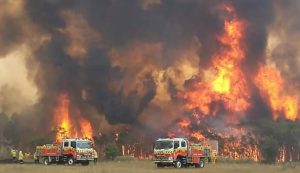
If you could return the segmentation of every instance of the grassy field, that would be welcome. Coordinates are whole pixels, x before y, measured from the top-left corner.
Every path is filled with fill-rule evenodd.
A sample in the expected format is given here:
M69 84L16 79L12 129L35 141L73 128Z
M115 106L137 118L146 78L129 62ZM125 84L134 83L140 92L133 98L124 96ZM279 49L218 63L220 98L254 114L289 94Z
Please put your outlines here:
M222 163L218 163L214 165L206 165L206 167L202 169L190 168L174 169L176 168L162 168L158 169L152 162L148 161L117 161L115 162L100 162L96 165L83 166L79 165L72 166L56 165L49 165L49 166L30 164L22 164L24 165L16 164L0 164L0 173L38 173L118 173L134 173L138 172L145 173L172 173L176 172L181 173L192 173L196 172L215 173L278 173L289 173L300 172L300 163L295 168L287 167L280 165L270 165L243 163L228 163L230 164Z

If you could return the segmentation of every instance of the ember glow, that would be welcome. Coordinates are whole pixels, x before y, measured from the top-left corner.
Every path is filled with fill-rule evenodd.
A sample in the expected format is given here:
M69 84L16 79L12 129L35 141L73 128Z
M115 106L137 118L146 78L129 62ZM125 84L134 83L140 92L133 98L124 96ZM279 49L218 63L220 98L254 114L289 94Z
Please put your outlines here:
M93 130L91 125L89 121L83 118L76 119L72 119L70 115L70 101L68 95L69 94L64 93L60 95L58 105L54 112L55 127L57 130L56 137L56 141L60 141L64 138L84 138L93 139Z

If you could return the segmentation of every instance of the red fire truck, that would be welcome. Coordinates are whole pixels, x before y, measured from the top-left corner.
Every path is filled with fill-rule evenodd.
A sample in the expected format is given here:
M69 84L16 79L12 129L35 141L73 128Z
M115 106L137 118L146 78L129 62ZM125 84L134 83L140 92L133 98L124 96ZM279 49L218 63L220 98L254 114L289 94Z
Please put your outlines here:
M207 146L203 146L199 144L193 144L186 139L184 138L165 138L161 139L161 138L157 140L156 141L154 145L153 160L153 161L157 166L158 167L171 166L175 166L176 168L180 168L184 166L186 167L190 166L194 166L197 168L203 168L206 162L210 161L211 149Z
M43 146L37 146L35 156L38 162L42 161L45 165L48 165L52 163L67 163L68 165L72 165L75 163L80 163L83 165L88 165L90 161L94 161L94 150L91 144L91 141L86 139L63 139L60 143L41 145Z

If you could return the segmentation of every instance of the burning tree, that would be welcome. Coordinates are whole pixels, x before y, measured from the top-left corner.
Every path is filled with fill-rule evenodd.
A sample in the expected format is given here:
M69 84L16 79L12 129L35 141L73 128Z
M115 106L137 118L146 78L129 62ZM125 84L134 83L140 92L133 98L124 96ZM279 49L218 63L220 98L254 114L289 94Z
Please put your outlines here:
M262 66L252 81L248 81L247 75L242 68L242 64L246 54L245 39L245 33L247 22L237 16L235 9L231 5L225 4L220 7L229 14L230 18L224 20L224 33L217 37L219 41L223 46L217 53L212 56L212 67L216 73L203 78L194 78L189 84L189 91L180 93L179 97L185 100L185 110L192 113L192 119L198 123L191 124L191 120L184 118L178 124L182 130L184 135L195 137L205 141L208 137L221 140L221 144L220 155L236 159L241 158L251 158L256 161L263 159L272 162L276 157L283 161L287 158L282 159L281 153L279 156L279 149L277 141L272 138L267 138L263 135L255 134L247 137L247 133L252 134L255 125L249 128L239 127L243 122L248 110L252 109L251 96L254 92L249 89L255 84L265 102L272 108L272 118L277 121L278 117L293 121L297 119L299 109L297 97L287 95L283 89L284 82L281 76L274 68L266 66ZM229 127L220 128L221 132L213 128L203 126L201 130L197 130L196 126L201 127L201 123L204 123L206 119L210 119L210 116L218 118L222 114L226 114L222 124L227 124ZM284 143L280 143L281 150L286 150ZM287 141L286 138L277 138L278 141ZM212 137L206 133L216 133ZM289 135L288 139L294 139ZM295 142L291 142L295 148ZM257 147L260 142L261 147ZM282 154L286 156L286 151ZM283 133L287 135L288 131ZM294 148L290 145L289 148Z
M61 95L60 96L58 102L59 103L57 108L55 109L54 113L55 127L58 127L56 137L56 141L60 141L64 138L87 138L92 140L93 138L93 130L89 121L81 117L80 118L80 113L75 119L71 119L70 114L70 101L68 96L69 95L65 93Z

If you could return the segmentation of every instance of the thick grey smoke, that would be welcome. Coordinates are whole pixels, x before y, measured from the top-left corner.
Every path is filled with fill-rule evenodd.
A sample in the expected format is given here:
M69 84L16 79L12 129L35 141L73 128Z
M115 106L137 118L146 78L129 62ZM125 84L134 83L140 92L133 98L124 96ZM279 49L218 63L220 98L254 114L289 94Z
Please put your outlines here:
M42 95L50 100L55 100L60 93L66 91L71 95L71 99L78 107L85 104L94 106L100 113L105 115L108 121L112 123L137 123L139 116L156 95L156 88L152 72L166 69L173 65L179 54L189 48L185 45L191 45L191 41L198 39L203 51L195 52L203 59L199 60L207 63L216 41L213 35L222 29L221 19L210 12L218 2L207 3L203 1L165 1L145 7L146 2L136 1L118 2L108 1L71 1L27 1L26 6L29 15L34 23L50 36L49 41L41 46L35 53L41 70L36 79ZM87 98L83 101L80 96L82 90L87 91ZM90 40L85 40L83 36Z

